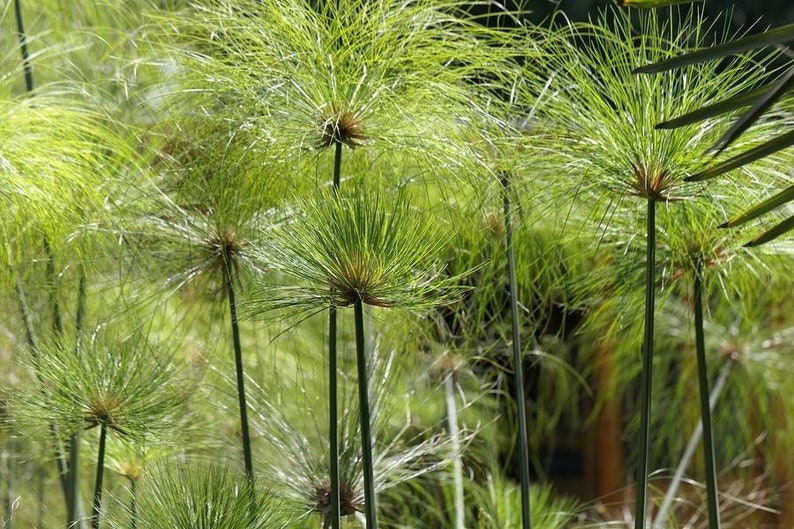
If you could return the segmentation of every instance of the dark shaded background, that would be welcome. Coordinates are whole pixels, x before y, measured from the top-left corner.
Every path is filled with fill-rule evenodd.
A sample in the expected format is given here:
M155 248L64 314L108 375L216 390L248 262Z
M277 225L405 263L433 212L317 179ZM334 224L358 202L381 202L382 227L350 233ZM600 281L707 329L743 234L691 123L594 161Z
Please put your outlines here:
M711 18L730 11L731 24L735 29L746 28L756 22L757 29L794 22L794 0L701 0L698 4ZM522 6L529 9L533 12L530 18L533 22L540 22L553 11L556 5L573 20L586 20L589 14L595 14L597 10L611 4L615 4L617 0L562 0L555 2L548 0L493 0L512 9Z

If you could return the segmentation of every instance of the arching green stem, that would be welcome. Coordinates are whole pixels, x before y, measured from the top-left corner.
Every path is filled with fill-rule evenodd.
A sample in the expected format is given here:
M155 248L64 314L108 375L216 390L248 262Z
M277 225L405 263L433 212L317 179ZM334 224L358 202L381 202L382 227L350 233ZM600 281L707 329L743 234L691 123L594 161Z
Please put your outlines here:
M642 352L643 359L641 381L640 456L637 472L635 520L635 529L644 529L646 525L647 492L649 468L650 436L650 422L652 387L653 348L654 326L655 291L655 200L647 199L647 206L646 273L645 278L645 325Z
M699 380L699 389L701 409L701 416L703 431L703 444L707 498L707 509L710 529L720 529L720 524L718 505L718 492L712 428L711 409L709 403L709 383L705 349L702 292L703 291L702 278L703 271L701 261L698 260L694 276L693 290L694 306L695 341Z
M365 352L365 336L363 318L363 304L361 299L357 299L354 305L357 369L362 455L364 475L365 515L367 529L377 529L377 511L375 490L372 447L373 441L371 430L371 422L369 404L368 376Z
M103 486L104 466L105 451L107 431L107 427L104 423L100 425L100 436L97 460L96 476L92 506L91 525L91 529L98 529L99 525L102 499Z
M528 432L526 412L520 334L520 322L519 318L517 284L513 243L511 206L510 195L510 176L503 173L500 178L503 191L504 216L508 265L508 274L510 295L512 353L512 359L514 374L515 398L517 409L519 431L518 432L518 441L521 487L522 529L530 529L531 524Z

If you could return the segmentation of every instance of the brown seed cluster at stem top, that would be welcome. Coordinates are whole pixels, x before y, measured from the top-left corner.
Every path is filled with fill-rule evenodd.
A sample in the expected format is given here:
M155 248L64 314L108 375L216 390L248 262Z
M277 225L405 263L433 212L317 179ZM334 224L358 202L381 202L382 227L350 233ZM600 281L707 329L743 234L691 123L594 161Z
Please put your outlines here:
M337 104L332 104L323 115L320 121L320 137L316 145L321 148L326 148L339 143L344 144L351 148L359 147L367 137L361 120L351 112L343 108Z
M362 508L360 495L354 485L346 482L340 482L339 489L340 516L348 516L360 512ZM313 508L314 512L318 513L324 516L326 520L330 520L331 512L331 497L330 480L327 480L316 486L314 493L314 498L315 502Z
M83 413L83 419L87 423L86 430L100 425L118 432L122 434L126 434L119 423L119 416L122 410L123 406L121 402L113 393L107 392L103 392L91 396L88 400Z
M236 275L238 271L238 256L242 251L243 243L233 230L219 230L212 235L207 241L207 245L210 255L214 262L214 267L220 270L225 276L228 262L231 266L233 274Z
M628 182L634 195L651 200L663 202L668 202L677 200L667 194L673 182L668 170L649 167L637 164L632 164L633 176Z
M328 280L329 285L333 288L336 297L335 304L344 307L351 306L359 299L365 304L383 307L388 307L392 304L379 297L376 292L386 281L382 267L378 261L372 257L368 258L357 253L336 262L335 273Z

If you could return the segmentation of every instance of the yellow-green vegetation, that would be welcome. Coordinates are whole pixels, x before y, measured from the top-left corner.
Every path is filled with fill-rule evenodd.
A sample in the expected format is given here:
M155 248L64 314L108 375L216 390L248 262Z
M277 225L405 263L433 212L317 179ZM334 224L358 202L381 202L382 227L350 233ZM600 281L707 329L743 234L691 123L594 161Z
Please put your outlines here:
M373 528L490 529L783 527L794 525L791 457L794 330L791 223L791 153L779 143L789 135L788 57L765 45L794 40L785 28L744 40L685 2L624 2L599 10L587 23L570 21L561 13L536 25L528 13L481 0L134 0L126 1L8 0L0 11L0 331L0 528Z

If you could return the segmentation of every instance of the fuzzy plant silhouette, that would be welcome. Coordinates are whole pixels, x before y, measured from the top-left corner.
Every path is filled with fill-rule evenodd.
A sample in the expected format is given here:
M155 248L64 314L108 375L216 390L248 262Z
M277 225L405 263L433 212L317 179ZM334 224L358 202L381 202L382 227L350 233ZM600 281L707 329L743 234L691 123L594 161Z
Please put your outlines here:
M154 465L141 485L138 507L138 529L153 529L165 526L177 529L199 528L206 529L285 529L296 526L273 494L256 486L255 482L243 478L232 463L220 461L207 462L200 460L168 461ZM128 527L124 522L114 522L111 527Z
M59 434L66 436L85 430L99 429L98 450L90 526L97 529L100 525L107 436L111 434L132 440L169 429L187 395L184 387L179 387L175 379L175 368L168 355L156 350L141 336L136 334L116 339L108 337L109 330L101 330L75 351L56 342L43 348L29 363L38 381L29 392L21 395L27 420L38 419L45 424L56 424Z
M359 156L385 167L409 154L424 173L431 167L461 166L465 151L456 139L463 118L470 114L471 91L460 80L498 64L494 57L499 48L481 45L489 31L467 18L454 2L311 2L292 0L285 2L243 2L199 3L188 18L171 23L190 45L184 63L192 78L184 82L191 101L198 94L224 101L223 109L211 102L215 117L258 132L261 148L280 160L292 160L308 174L329 175L333 189L338 190L342 180L344 148L365 152ZM329 307L329 377L332 401L336 399L337 355L337 308ZM332 455L336 451L336 406L331 406L329 420ZM332 151L332 167L327 167L326 151ZM332 483L336 483L336 468L332 468ZM338 529L338 518L332 526Z
M226 303L236 379L245 473L253 480L253 459L245 391L245 359L239 312L240 299L246 292L252 278L265 273L265 267L253 252L259 234L270 222L269 209L278 203L285 189L284 179L277 178L284 166L274 167L251 145L251 133L210 120L206 123L194 116L173 109L173 116L181 125L176 134L170 133L173 124L161 125L152 141L156 150L152 164L156 181L133 215L120 222L120 230L132 249L131 254L148 265L143 268L143 280L151 285L153 279L165 286L166 298L178 292L197 295L199 301Z
M637 66L672 56L693 43L701 42L710 26L695 15L681 15L673 9L666 23L656 12L629 13L611 10L592 24L565 24L545 39L547 54L541 64L538 85L548 89L549 96L544 107L544 117L551 126L560 126L561 162L566 170L582 175L570 192L592 197L593 203L608 201L605 214L586 207L595 218L609 219L613 211L620 211L627 197L639 197L646 205L644 219L637 214L635 222L645 222L644 323L642 360L639 456L635 518L638 529L646 524L646 494L649 471L650 419L657 279L657 221L657 207L675 208L675 202L691 198L702 192L698 184L685 182L685 177L703 167L706 161L690 155L714 141L719 135L720 121L709 121L670 133L656 129L655 124L667 116L698 107L716 98L751 85L763 74L760 68L753 69L749 58L745 57L720 70L715 67L691 67L683 74L638 77L630 74ZM539 74L536 65L531 65L534 75Z
M306 410L322 409L331 402L313 388L320 388L321 370L314 367L321 358L308 358L303 353L296 380L283 380L278 389L255 386L251 405L256 411L254 427L270 448L264 464L273 480L273 486L284 488L285 501L294 504L301 517L318 516L324 528L331 527L332 516L328 453L325 449L327 433L324 426L306 419ZM370 399L373 445L374 489L379 494L397 489L417 478L431 474L449 465L451 459L459 455L453 448L452 438L430 431L417 431L416 425L406 420L398 422L399 417L412 415L409 409L404 410L400 388L402 370L399 366L399 353L395 350L383 351L379 342L371 350L370 378L373 382ZM361 517L366 510L362 451L357 432L361 419L352 382L341 387L343 413L340 417L340 505L342 518ZM465 443L472 437L469 431L460 431L458 439ZM284 397L296 394L296 385L302 398L286 402Z
M367 364L363 311L363 306L417 310L426 309L442 302L451 293L450 280L441 277L440 247L442 234L411 208L402 195L389 196L355 187L352 193L343 195L332 193L299 200L292 216L285 221L281 229L270 232L272 242L264 244L262 257L288 277L300 281L298 285L266 290L254 307L254 312L263 313L277 308L307 315L325 310L330 303L341 308L353 306L354 312L357 374L367 527L377 527Z
M787 99L794 79L794 64L790 57L786 57L784 65L757 86L749 86L741 92L683 114L672 117L656 126L662 129L673 129L699 122L744 108L741 115L709 148L704 154L721 152L735 143L756 123L771 119L775 121L777 112L774 108L776 104ZM675 69L708 61L717 61L753 50L773 49L794 40L794 25L784 25L760 33L741 35L733 39L649 64L638 66L634 74L651 74ZM794 145L794 132L789 130L780 132L757 145L746 148L741 152L689 176L688 180L699 181L710 179L742 166L774 155ZM774 195L730 217L721 227L736 227L775 211L786 214L786 206L794 200L794 186L784 180L785 188ZM748 246L760 245L778 238L794 228L794 216L789 216L747 242Z

